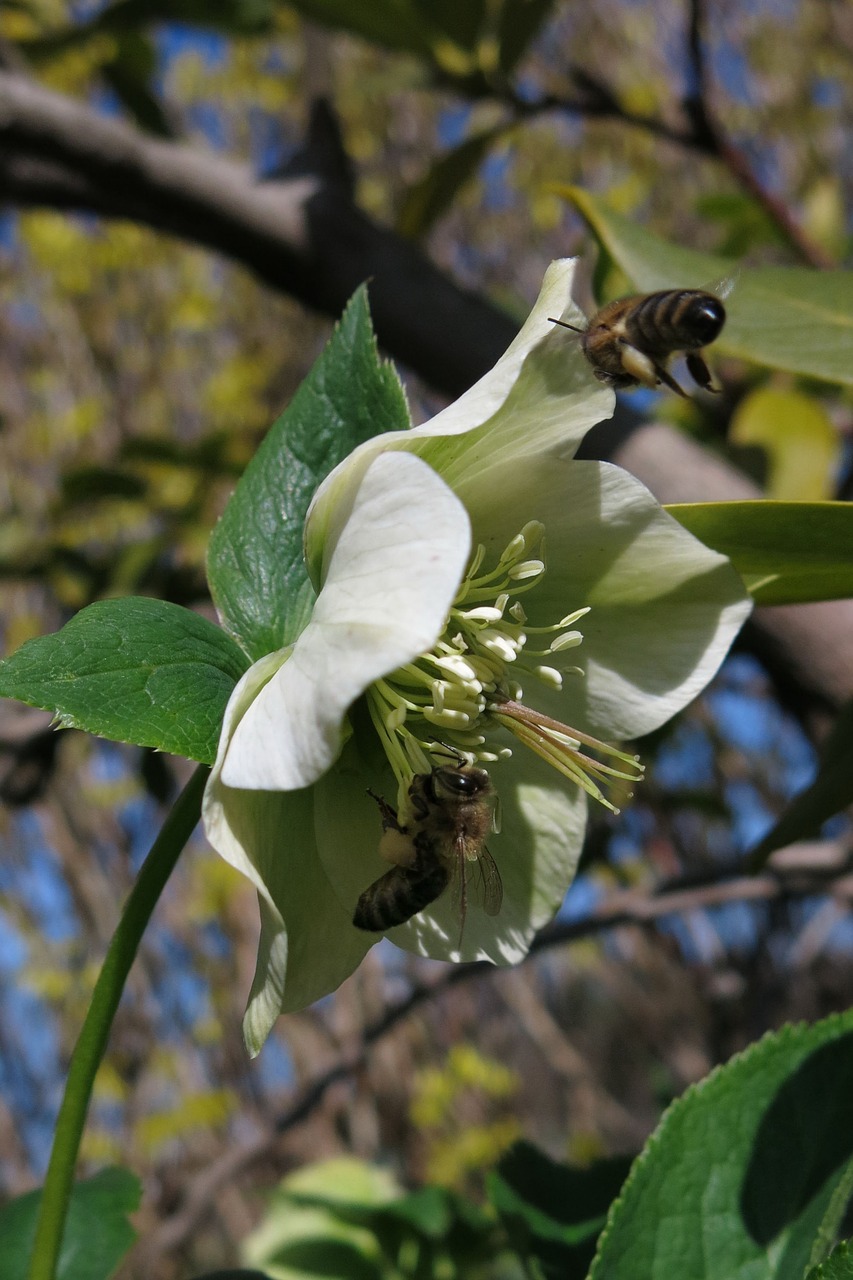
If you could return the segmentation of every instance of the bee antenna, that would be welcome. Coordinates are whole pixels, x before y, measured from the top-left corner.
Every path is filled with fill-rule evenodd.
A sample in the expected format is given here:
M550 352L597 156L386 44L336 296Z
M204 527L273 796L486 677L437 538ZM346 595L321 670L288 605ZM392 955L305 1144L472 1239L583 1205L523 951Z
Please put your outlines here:
M548 317L549 322L554 323L578 333L582 333L586 331L579 328L561 319L550 317Z

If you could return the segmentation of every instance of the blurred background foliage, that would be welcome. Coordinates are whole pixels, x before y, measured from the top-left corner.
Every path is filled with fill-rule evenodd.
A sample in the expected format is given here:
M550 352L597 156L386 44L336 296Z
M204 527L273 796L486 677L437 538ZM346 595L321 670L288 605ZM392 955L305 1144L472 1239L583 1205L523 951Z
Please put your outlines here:
M128 989L100 1076L84 1154L93 1167L116 1160L142 1174L141 1242L120 1275L165 1280L234 1261L280 1175L322 1158L354 1157L383 1165L396 1195L424 1181L478 1199L485 1174L520 1135L577 1165L638 1150L668 1101L766 1028L851 1003L853 937L841 903L809 887L759 898L684 899L681 911L631 917L630 905L655 882L717 883L814 772L814 748L754 657L736 653L705 698L642 748L650 776L633 808L593 826L581 875L546 946L516 972L449 972L380 944L334 998L282 1020L258 1062L247 1063L239 1027L256 951L256 909L251 891L199 843L184 856ZM455 279L522 318L550 258L589 250L586 227L555 187L574 183L664 239L754 263L848 264L853 236L853 12L843 0L718 0L707 8L697 61L697 7L663 0L441 0L231 0L222 4L8 0L0 8L1 62L158 136L241 159L268 182L301 151L312 101L332 103L362 210L418 242ZM0 215L0 620L5 653L101 596L141 592L206 610L205 543L236 477L322 347L329 323L218 255L128 222L12 206ZM66 1059L122 901L184 768L181 762L50 731L45 716L7 705L0 721L0 973L0 1186L14 1196L42 1178ZM638 393L632 403L678 424L786 497L850 496L851 391L724 358L714 363L725 394L682 402ZM437 391L403 370L416 419L441 407ZM825 857L847 859L848 829L840 819L820 843ZM628 915L607 929L594 913L616 894ZM606 261L598 281L612 296L625 283ZM399 1275L379 1251L373 1275Z

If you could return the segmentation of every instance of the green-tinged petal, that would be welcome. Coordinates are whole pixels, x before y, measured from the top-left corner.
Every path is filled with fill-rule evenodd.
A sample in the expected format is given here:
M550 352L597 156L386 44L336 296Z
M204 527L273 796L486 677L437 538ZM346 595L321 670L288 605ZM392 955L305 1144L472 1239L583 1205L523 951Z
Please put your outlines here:
M310 785L329 768L341 751L345 712L372 682L431 647L441 630L470 555L470 526L464 507L431 468L411 455L395 453L378 457L366 472L335 549L310 622L298 638L286 662L266 684L235 727L224 762L223 780L229 787L268 790L290 790Z
M260 689L280 667L287 650L257 662L237 686L228 707L219 752L205 791L203 810L204 833L217 852L257 887L261 909L261 936L257 968L243 1027L249 1052L257 1053L279 1013L301 1008L336 988L357 965L370 945L370 939L351 930L349 919L319 860L315 838L312 791L262 792L228 788L221 780L222 765L231 735Z
M571 456L589 427L613 414L614 392L595 379L575 337L548 319L565 317L580 327L586 320L571 299L575 262L566 258L550 264L538 299L521 331L496 366L459 399L429 421L408 432L389 432L359 447L327 477L312 503L306 528L306 559L314 582L323 582L329 560L364 472L377 453L404 449L427 460L455 491L466 476L479 475L485 484L511 470L521 451L530 454L542 452Z
M541 585L524 600L531 625L548 623L576 608L592 607L577 625L585 637L582 646L553 657L552 666L579 665L585 675L565 675L563 692L543 694L532 683L525 691L527 701L564 722L606 738L637 737L658 727L693 699L713 676L752 607L742 581L725 557L707 548L669 516L640 482L620 468L604 463L522 455L517 458L511 473L515 500L510 511L501 496L511 477L485 485L476 476L466 480L460 494L472 514L474 543L483 542L494 556L517 530L520 513L545 525L547 573Z
M257 968L243 1026L249 1052L257 1053L279 1013L300 1009L333 990L355 969L373 940L353 929L348 915L327 878L317 852L314 831L313 794L309 788L296 792L255 792L225 787L220 778L210 777L205 798L204 819L207 837L219 854L258 885L261 902L261 936Z
M504 891L502 908L496 917L487 916L475 901L476 868L470 882L468 910L459 949L460 913L451 888L430 908L388 935L396 944L415 953L437 959L474 961L483 958L506 966L526 956L532 936L556 912L573 877L582 846L586 817L586 795L574 786L555 784L553 771L535 755L519 750L512 760L492 770L492 779L500 795L501 829L486 842L500 872ZM383 789L393 802L393 781L388 771L384 782L368 767L352 741L334 769L317 783L316 830L319 853L331 881L350 917L361 892L389 869L377 851L382 830L379 810L366 788Z

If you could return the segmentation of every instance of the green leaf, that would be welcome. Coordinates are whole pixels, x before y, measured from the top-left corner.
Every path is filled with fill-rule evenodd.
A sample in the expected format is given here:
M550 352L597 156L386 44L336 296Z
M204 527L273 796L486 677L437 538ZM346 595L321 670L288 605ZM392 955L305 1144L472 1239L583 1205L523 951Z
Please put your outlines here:
M402 205L398 221L398 229L402 235L412 238L423 236L446 211L459 191L475 174L480 164L494 142L516 126L514 122L505 122L470 137L441 157L421 180L409 188Z
M758 605L793 604L853 597L853 504L841 502L804 503L801 502L750 501L667 505L666 510L705 544L729 557Z
M631 1161L622 1158L603 1161L584 1169L558 1164L530 1144L521 1141L500 1161L497 1171L488 1178L489 1198L503 1221L513 1247L522 1257L538 1259L543 1275L550 1280L582 1280L586 1276L598 1236L604 1225L608 1210L627 1176Z
M128 1221L128 1215L138 1209L141 1192L139 1180L123 1168L108 1168L74 1186L64 1233L56 1280L108 1280L136 1238L136 1233ZM0 1254L3 1280L26 1280L41 1195L39 1189L9 1202L0 1209Z
M224 626L255 660L294 641L308 621L315 595L304 564L302 543L304 521L313 493L327 474L361 442L385 431L408 429L410 421L403 391L393 367L378 357L365 290L362 286L351 300L319 359L253 457L212 535L208 552L208 574L211 592Z
M773 827L750 854L750 867L756 871L762 866L773 851L803 839L816 836L824 822L853 803L853 699L844 705L821 749L821 762L815 780L792 800Z
M171 603L145 598L100 600L79 613L57 633L30 640L0 664L0 694L53 712L60 726L78 728L110 739L156 748L208 764L215 758L224 710L233 687L248 665L244 654L225 632L203 617Z
M735 287L726 301L727 321L713 349L775 368L853 386L853 272L840 270L821 271L795 267L740 267L731 260L667 243L609 209L605 203L575 187L560 187L560 192L573 202L610 255L640 292L676 287L702 287L737 272Z
M805 1280L853 1280L853 1252L848 1241L843 1241L835 1248L830 1256L823 1262L806 1273Z
M849 1012L813 1025L790 1026L768 1036L690 1090L670 1108L634 1166L622 1193L613 1206L590 1273L590 1280L673 1280L800 1280L811 1259L812 1245L837 1186L846 1175L853 1149L853 1013Z

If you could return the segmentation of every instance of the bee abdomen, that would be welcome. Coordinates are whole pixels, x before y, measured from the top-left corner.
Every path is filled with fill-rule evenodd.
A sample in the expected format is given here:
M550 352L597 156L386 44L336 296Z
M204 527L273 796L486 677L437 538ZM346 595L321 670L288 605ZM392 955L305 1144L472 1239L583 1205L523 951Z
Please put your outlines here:
M353 923L358 928L373 932L383 932L405 922L431 904L446 889L449 879L449 871L442 862L436 861L427 868L394 866L360 895L354 912Z
M719 335L725 320L725 309L718 298L702 290L666 290L650 294L637 305L631 317L631 323L640 339L639 345L645 350L665 352L696 349L709 344Z

